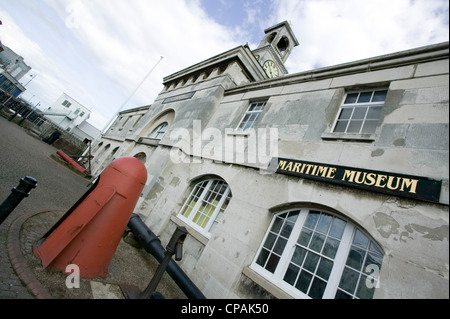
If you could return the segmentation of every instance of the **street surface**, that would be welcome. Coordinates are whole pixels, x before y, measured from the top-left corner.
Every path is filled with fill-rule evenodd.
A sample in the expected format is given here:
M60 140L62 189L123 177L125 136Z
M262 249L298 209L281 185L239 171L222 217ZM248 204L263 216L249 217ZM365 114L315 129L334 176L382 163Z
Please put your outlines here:
M78 175L51 159L49 154L56 154L57 149L30 135L21 127L0 116L0 204L8 197L12 189L18 185L21 178L31 176L37 180L38 186L30 192L30 196L24 199L0 226L0 299L26 299L33 298L14 271L9 259L6 243L9 229L12 222L18 217L28 213L56 210L66 211L87 191L89 180Z

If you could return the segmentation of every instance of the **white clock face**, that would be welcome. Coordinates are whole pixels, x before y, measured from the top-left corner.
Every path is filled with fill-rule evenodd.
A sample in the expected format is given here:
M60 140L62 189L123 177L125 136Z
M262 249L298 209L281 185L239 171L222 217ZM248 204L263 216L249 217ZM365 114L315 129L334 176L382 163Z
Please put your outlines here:
M279 76L278 68L277 67L273 61L269 60L264 63L263 68L268 76L269 78L273 78Z

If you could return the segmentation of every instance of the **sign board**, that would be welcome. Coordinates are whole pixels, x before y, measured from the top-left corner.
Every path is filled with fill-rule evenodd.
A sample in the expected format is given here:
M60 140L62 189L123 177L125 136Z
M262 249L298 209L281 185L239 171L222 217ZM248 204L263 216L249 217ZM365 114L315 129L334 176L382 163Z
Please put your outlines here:
M162 104L170 103L178 101L180 101L192 98L196 91L191 91L193 92L189 92L166 98L163 100Z
M294 176L342 185L404 197L433 202L439 202L442 181L438 181L423 177L356 168L334 165L310 162L298 160L281 158L273 158L268 168L276 169L276 173Z

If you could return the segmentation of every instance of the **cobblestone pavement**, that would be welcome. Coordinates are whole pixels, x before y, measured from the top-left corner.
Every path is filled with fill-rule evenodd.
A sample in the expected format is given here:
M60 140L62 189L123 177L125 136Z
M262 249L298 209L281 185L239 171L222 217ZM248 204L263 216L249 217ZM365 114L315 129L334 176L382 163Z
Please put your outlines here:
M0 116L0 204L11 194L11 189L17 186L21 178L28 176L34 177L38 183L38 187L30 191L30 196L24 199L0 226L0 299L27 299L34 298L34 294L30 292L15 271L8 253L7 240L10 229L15 220L19 218L24 218L28 215L43 211L61 210L66 211L87 191L88 180L74 173L51 159L50 155L56 153L57 149L29 134L21 127L9 121Z

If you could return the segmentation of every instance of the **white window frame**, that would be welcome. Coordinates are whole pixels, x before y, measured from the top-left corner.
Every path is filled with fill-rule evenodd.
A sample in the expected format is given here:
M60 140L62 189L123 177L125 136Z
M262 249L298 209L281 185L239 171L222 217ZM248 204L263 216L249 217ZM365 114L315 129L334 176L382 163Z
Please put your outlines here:
M241 131L245 132L250 129L254 128L255 124L257 121L260 115L264 109L267 103L267 99L263 101L257 101L251 102L245 113L242 117L237 127L236 126L236 131ZM244 119L245 121L247 115L250 116L254 115L256 117L252 120L246 120L244 123ZM259 109L255 110L249 110L253 107L260 107ZM251 125L247 126L248 123L251 123Z
M337 115L333 124L331 132L334 134L353 135L375 134L376 128L378 126L381 115L376 119L367 119L370 107L379 107L383 108L385 100L381 101L372 102L373 97L375 92L384 91L388 91L388 88L376 88L378 89L369 90L351 91L346 93ZM361 126L358 132L348 132L350 122L355 121L353 118L356 109L360 109L362 108L367 108L363 119L362 120ZM347 124L344 131L337 132L336 129L340 120L341 115L344 109L352 110ZM347 97L350 95L357 94L357 101L361 95L370 92L372 94L369 102L362 102L346 103ZM374 132L362 132L365 123L370 120L371 121L377 121Z
M67 100L64 100L62 103L62 105L66 107L67 108L68 108L73 104Z
M356 231L363 233L369 240L369 246L372 242L382 253L382 250L374 240L362 230L348 220L326 210L306 207L287 210L274 215L252 263L249 267L264 278L290 295L295 298L302 299L311 299L311 297L297 289L293 286L283 280L283 279L296 248L296 244L309 212L312 211L318 211L322 213L336 217L346 222L346 223L333 263L333 267L328 279L327 284L322 299L333 299L337 292L350 250ZM287 242L284 248L280 259L273 273L257 263L258 258L269 235L277 216L287 213L300 211L294 226L290 234ZM368 272L364 275L370 275Z
M157 128L153 130L149 137L150 138L156 140L161 140L164 136L169 126L168 122L162 122Z
M193 188L185 202L179 212L177 216L178 218L186 223L201 234L209 239L211 236L211 232L214 224L217 224L220 220L225 211L221 212L223 206L225 202L228 197L232 197L231 191L229 185L225 181L218 179L211 179L198 182ZM210 217L206 225L202 227L193 221L203 202L205 202L210 205L215 205L204 200L213 186L214 181L222 182L226 185L226 189L215 207L213 212ZM191 210L188 217L184 217L183 213L186 207L191 203L195 192L197 192L197 187L206 182L206 185Z

